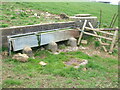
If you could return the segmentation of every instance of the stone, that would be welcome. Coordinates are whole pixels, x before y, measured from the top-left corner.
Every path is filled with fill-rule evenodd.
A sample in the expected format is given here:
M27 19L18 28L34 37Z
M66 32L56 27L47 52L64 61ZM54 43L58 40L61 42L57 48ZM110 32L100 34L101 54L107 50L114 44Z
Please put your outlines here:
M28 58L27 54L23 54L20 53L16 54L11 58L22 62L27 62L29 57Z
M77 40L76 39L72 37L72 39L71 37L68 41L68 45L70 45L72 47L77 47Z
M57 43L53 42L52 42L48 44L47 49L52 52L54 53L57 52L58 48L58 47Z
M40 50L45 50L45 48L43 47L41 47Z
M88 48L80 46L79 49L84 50L88 49Z
M10 75L8 75L7 78L12 78L12 76Z
M63 63L67 66L72 66L77 69L78 68L82 65L85 66L87 63L88 65L88 60L84 60L83 58L83 60L71 59L70 61L64 62ZM84 68L84 70L85 70L85 69Z
M90 17L92 15L90 14L76 14L75 17Z
M23 54L27 54L27 56L32 57L33 57L33 53L31 48L29 46L25 46L23 49Z
M1 55L4 56L8 56L8 52L7 51L3 51Z
M64 13L61 13L60 16L61 19L69 19L69 16Z
M82 68L83 71L87 71L87 68Z
M37 18L40 18L40 16L37 16Z
M52 54L58 55L59 53L60 52L55 52Z
M33 15L37 17L37 13L33 13L35 14Z
M44 62L42 61L38 63L43 66L47 65L48 64Z
M88 60L84 60L84 62L80 63L80 65L84 65L88 64Z
M73 46L72 51L77 51L78 49L78 47L74 47Z
M74 68L78 69L80 67L78 66L74 66Z
M87 43L87 40L81 40L81 44L87 45L88 41Z

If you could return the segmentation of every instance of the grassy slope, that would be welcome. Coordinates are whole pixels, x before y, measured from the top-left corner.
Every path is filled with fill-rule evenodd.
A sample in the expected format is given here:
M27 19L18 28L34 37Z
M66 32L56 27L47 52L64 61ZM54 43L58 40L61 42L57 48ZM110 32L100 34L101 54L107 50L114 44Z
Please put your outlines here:
M92 2L94 3L83 2L75 3L77 2L67 3L69 2L65 3L47 3L49 2L44 3L38 2L40 3L36 2L38 3L33 2L35 3L9 3L3 4L2 9L3 7L3 16L0 18L4 18L2 19L5 20L4 24L7 23L9 24L9 26L21 25L32 24L40 23L40 21L44 21L44 18L36 19L38 18L28 18L29 14L28 16L26 15L22 16L16 15L16 12L12 10L19 9L31 9L36 10L45 11L55 14L65 13L69 15L72 15L80 13L85 14L85 13L87 14L89 13L93 15L93 16L97 16L99 20L99 15L100 9L103 11L102 20L105 26L106 24L109 25L111 20L111 19L113 15L113 14L118 12L117 8L118 6L107 4L100 3L96 3ZM12 17L15 16L16 18L14 19L10 17ZM116 21L116 25L117 27L117 23Z
M3 71L4 76L3 76L5 80L3 82L3 87L28 87L26 88L35 87L37 88L42 87L55 87L66 87L73 88L71 87L83 88L87 88L104 87L108 88L107 87L111 88L113 87L117 87L118 83L118 74L117 76L118 71L117 68L118 62L116 59L106 58L102 58L96 55L94 56L89 56L79 51L75 52L60 53L59 55L55 55L51 54L46 51L37 51L35 55L36 59L29 59L29 62L23 63L21 63L15 60L7 59L4 60L3 69L4 73ZM71 67L67 67L62 63L65 61L67 61L71 59L72 58L83 59L87 59L89 63L85 67L89 68L88 69L87 71L83 71L82 69L83 67L78 68L80 69L75 69ZM45 66L42 66L38 64L41 60L42 61L49 63ZM45 56L44 58L42 57ZM5 78L6 76L6 80Z

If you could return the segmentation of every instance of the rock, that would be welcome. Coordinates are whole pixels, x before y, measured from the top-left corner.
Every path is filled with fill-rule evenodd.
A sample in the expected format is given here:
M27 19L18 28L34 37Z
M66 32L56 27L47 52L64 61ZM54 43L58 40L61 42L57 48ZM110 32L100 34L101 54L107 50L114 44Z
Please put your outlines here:
M76 47L68 47L64 49L60 49L59 52L59 53L62 52L67 52L76 51L80 48Z
M68 45L70 45L72 47L77 47L77 40L76 39L72 37L72 39L71 37L68 41Z
M84 68L81 70L86 71L87 71L87 68Z
M76 67L76 69L80 67L78 66L74 66L75 69Z
M88 48L80 46L79 49L86 50Z
M69 19L69 16L64 13L61 13L60 16L61 19Z
M23 54L27 54L27 56L32 57L33 57L32 49L28 46L27 46L23 48Z
M10 75L8 75L7 78L12 78L12 76Z
M53 42L52 42L48 44L47 49L54 53L57 52L58 48L57 43Z
M88 60L84 60L84 62L80 63L80 65L84 65L88 64Z
M86 60L82 60L73 59L71 60L63 63L68 66L72 66L77 69L78 68L82 65L84 65L88 64L88 61ZM85 72L85 69L84 70Z
M40 50L45 50L45 48L41 47Z
M82 65L84 65L88 64L88 61L87 60L83 60L85 61L81 63L78 65L73 67L77 69L78 68ZM85 71L88 69L84 68L81 70Z
M37 16L37 18L40 18L40 16Z
M37 17L37 13L33 13L35 14L33 15Z
M48 64L44 62L42 61L38 63L43 66L47 65Z
M8 52L7 51L3 51L2 54L2 56L8 56Z
M50 13L46 12L46 17L50 17L52 15Z
M27 62L29 57L28 58L27 54L23 54L19 53L17 54L16 54L11 58L14 59L15 59L22 62Z
M90 14L76 14L75 17L90 17L92 15Z
M74 47L73 46L72 51L77 51L78 49L78 47Z
M81 40L81 43L85 45L87 45L88 41L87 43L87 40Z
M46 14L42 13L39 15L43 16Z
M55 52L52 54L58 55L59 53L60 52Z

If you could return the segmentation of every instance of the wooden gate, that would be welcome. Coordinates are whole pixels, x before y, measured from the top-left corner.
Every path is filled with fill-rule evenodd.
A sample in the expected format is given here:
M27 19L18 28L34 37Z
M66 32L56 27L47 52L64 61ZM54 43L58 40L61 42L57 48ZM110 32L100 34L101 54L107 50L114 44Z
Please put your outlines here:
M105 28L107 29L103 28L93 28L92 24L86 20L85 19L82 29L79 29L79 31L81 31L78 41L78 46L79 44L80 43L83 36L83 34L91 35L92 36L97 37L97 39L100 43L101 44L103 49L104 49L105 52L109 51L109 53L112 53L113 51L114 46L116 42L118 32L118 28L112 29L114 28ZM101 38L111 41L110 45L109 43L103 43L101 39L103 39ZM108 51L105 46L109 46L110 47ZM87 30L92 31L93 31L93 33L87 32ZM102 34L106 34L106 36L100 35L100 32ZM86 27L87 24L87 22L90 27ZM109 31L113 31L115 33L107 32ZM112 37L107 37L110 36ZM85 30L86 28L86 32Z

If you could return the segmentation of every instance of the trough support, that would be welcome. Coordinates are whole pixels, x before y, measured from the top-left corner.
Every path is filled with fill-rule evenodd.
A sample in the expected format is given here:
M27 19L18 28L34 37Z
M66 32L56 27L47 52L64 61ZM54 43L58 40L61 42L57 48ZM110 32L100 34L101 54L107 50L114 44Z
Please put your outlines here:
M50 42L47 47L48 50L54 53L57 52L58 48L58 47L57 43L53 42Z
M73 37L71 39L70 37L68 41L68 45L70 45L72 47L77 47L77 42L76 44L77 40Z

